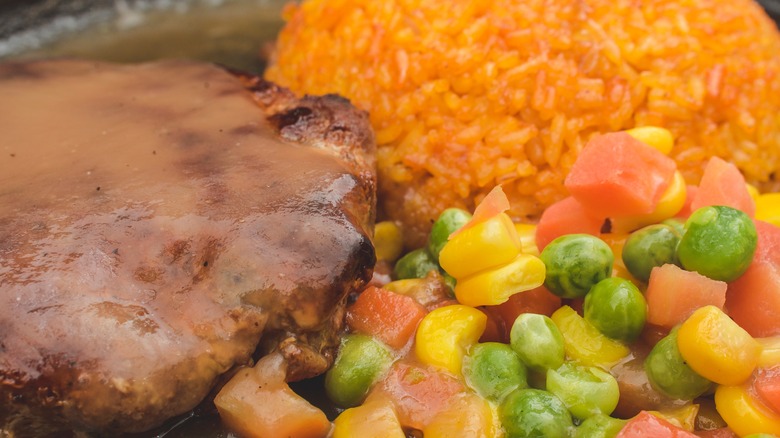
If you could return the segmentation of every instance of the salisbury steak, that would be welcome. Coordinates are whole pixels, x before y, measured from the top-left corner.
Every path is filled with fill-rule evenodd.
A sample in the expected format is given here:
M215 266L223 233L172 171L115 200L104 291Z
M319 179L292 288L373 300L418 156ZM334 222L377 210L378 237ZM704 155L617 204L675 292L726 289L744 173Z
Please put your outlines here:
M128 66L66 60L0 64L0 432L39 436L66 429L112 434L147 430L198 405L224 373L271 349L279 349L290 363L289 380L322 373L333 360L347 294L367 282L375 259L370 237L375 205L374 144L366 116L336 96L296 99L287 91L255 77L230 73L212 65L172 62Z

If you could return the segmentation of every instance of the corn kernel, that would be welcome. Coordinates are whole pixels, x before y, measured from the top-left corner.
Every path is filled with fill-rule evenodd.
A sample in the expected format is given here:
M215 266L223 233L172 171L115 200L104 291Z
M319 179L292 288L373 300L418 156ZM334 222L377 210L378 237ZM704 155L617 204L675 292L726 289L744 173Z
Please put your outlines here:
M400 228L396 223L389 221L377 222L374 229L374 243L377 260L381 260L393 262L399 258L403 249L403 236Z
M385 289L403 295L412 295L415 289L422 287L425 283L425 279L419 278L411 278L409 279L396 280L381 286Z
M674 143L674 139L670 131L661 127L649 126L639 127L627 130L625 132L634 138L658 150L667 156L670 153Z
M455 289L455 294L458 301L463 304L474 307L484 305L496 305L506 302L511 295L541 286L545 278L545 265L538 257L526 254L520 254L515 260L508 264L495 269L481 272L458 280Z
M746 188L750 196L753 200L755 202L760 195L760 193L757 187L749 183L745 183Z
M756 198L756 208L755 217L756 219L771 223L776 226L780 226L780 193L768 193L760 195Z
M430 312L423 318L418 327L415 340L415 351L418 357L423 363L443 367L455 375L461 375L462 359L470 346L476 343L484 331L487 323L487 316L482 312L472 307L457 304L438 308Z
M695 427L696 418L699 411L699 404L689 404L684 406L675 408L667 409L660 411L648 411L652 414L667 421L680 428L688 431L693 432Z
M716 306L709 305L697 309L680 327L678 334L678 347L681 355L692 369L702 376L714 382L724 385L736 385L745 381L752 373L758 362L762 346L722 311Z
M629 349L624 345L604 335L569 306L565 305L554 312L551 318L561 332L564 338L564 348L567 356L571 359L576 360L587 366L598 366L608 370L629 354Z
M514 225L508 215L501 213L493 217L469 228L461 232L450 239L440 252L439 261L442 268L449 274L458 279L464 278L480 271L509 263L517 257L520 253L521 244Z
M540 252L536 244L536 240L535 235L537 226L533 224L523 223L516 223L515 228L520 240L522 253L538 256Z
M780 416L765 407L749 393L747 387L743 385L733 386L727 386L721 385L716 389L715 396L716 409L727 424L738 436L744 436L756 433L766 433L780 436Z
M614 258L612 276L626 279L633 282L638 285L641 283L628 271L622 258L622 253L626 240L630 234L623 232L611 232L613 233L602 234L599 236L610 248L614 254Z
M757 367L764 368L772 367L780 364L780 336L770 336L772 337L756 338L756 340L762 347L761 353L758 360Z
M673 179L671 183L659 200L653 212L646 214L611 218L613 232L630 232L644 226L657 223L672 217L680 211L685 203L687 192L686 184L683 176L679 171L675 171Z
M334 420L332 438L370 437L383 438L404 438L405 435L390 401L385 399L369 399L362 405L345 410Z

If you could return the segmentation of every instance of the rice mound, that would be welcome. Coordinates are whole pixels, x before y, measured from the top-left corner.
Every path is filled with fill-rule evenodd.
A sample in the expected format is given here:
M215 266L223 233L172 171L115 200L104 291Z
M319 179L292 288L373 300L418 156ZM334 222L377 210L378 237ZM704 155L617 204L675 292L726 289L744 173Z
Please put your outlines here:
M780 36L774 23L753 0L652 1L614 0L551 1L475 0L308 0L285 9L286 26L281 30L266 77L299 93L339 93L370 113L378 144L380 216L404 223L408 246L420 246L438 213L451 205L470 209L496 184L502 184L512 203L512 217L533 221L547 205L567 195L562 182L580 150L594 134L653 124L671 129L677 141L671 154L690 183L697 183L705 160L714 154L735 163L750 181L764 190L777 190L776 176L780 167Z

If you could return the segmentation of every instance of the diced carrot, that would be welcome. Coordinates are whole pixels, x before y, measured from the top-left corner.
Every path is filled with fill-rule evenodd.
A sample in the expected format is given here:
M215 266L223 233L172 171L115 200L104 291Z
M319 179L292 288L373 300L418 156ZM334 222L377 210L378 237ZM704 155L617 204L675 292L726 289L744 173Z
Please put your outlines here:
M769 368L760 368L755 372L752 387L762 402L777 414L780 414L780 365Z
M758 236L757 248L754 254L753 261L745 273L736 280L729 284L726 296L726 308L730 317L753 336L758 337L780 335L780 320L777 316L780 312L780 228L766 222L754 221Z
M726 297L726 308L729 315L732 319L754 337L759 337L780 335L780 285L780 271L772 264L754 261L745 273L729 285Z
M644 438L648 437L659 438L684 438L688 437L695 438L698 436L692 433L675 426L669 422L654 415L646 411L642 411L636 416L631 419L616 436L616 438Z
M727 283L711 279L696 272L684 270L673 264L666 264L652 269L645 295L648 307L647 322L654 325L669 329L682 322L697 309L706 305L714 305L722 310L726 299Z
M551 205L543 212L536 229L536 243L539 251L543 250L550 242L556 238L566 234L583 233L587 234L598 235L605 220L605 216L598 217L590 215L585 209L580 202L572 197L567 197Z
M593 214L603 215L608 217L634 215L651 213L662 195L673 179L676 166L674 161L659 151L637 140L625 132L618 132L597 136L590 140L579 155L564 183L570 194Z
M691 204L691 212L704 206L717 205L725 205L741 210L751 217L755 215L755 203L747 188L744 177L735 165L717 157L712 157L707 164Z
M369 286L360 294L355 302L348 308L346 319L350 328L354 331L374 336L392 348L399 349L405 345L413 335L417 326L427 312L425 308L410 297L373 286Z
M480 203L476 207L470 221L450 235L451 238L463 231L489 219L505 211L509 210L510 206L509 200L503 191L502 187L499 185L492 189Z
M495 306L489 306L489 309L501 318L505 331L503 335L504 342L508 341L509 337L509 332L517 317L523 313L532 313L543 314L549 316L561 306L561 298L551 293L548 289L543 286L512 295L506 302Z
M369 398L377 397L389 399L393 402L400 422L403 426L421 430L439 413L447 408L451 399L457 394L466 391L465 386L455 377L441 370L405 360L401 360L393 364L383 380L377 383L369 394Z
M756 250L753 257L753 262L768 263L780 268L780 227L764 221L753 220L757 231L758 239Z

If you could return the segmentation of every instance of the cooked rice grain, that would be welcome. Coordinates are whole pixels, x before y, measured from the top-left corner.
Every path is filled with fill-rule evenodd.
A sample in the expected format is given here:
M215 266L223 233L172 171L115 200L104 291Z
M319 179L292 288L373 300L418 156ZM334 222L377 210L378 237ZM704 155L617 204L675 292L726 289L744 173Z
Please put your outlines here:
M471 207L497 183L503 184L517 218L534 218L551 203L566 195L562 182L581 148L593 134L647 125L665 126L675 134L676 144L672 153L689 181L698 182L704 161L714 154L736 163L751 182L775 191L780 159L780 41L775 25L752 0L655 1L611 0L553 1L473 0L308 0L285 11L286 26L281 33L267 77L300 93L340 93L370 113L379 145L378 157L381 210L386 217L399 220L406 226L409 246L419 246L438 212L449 206Z

